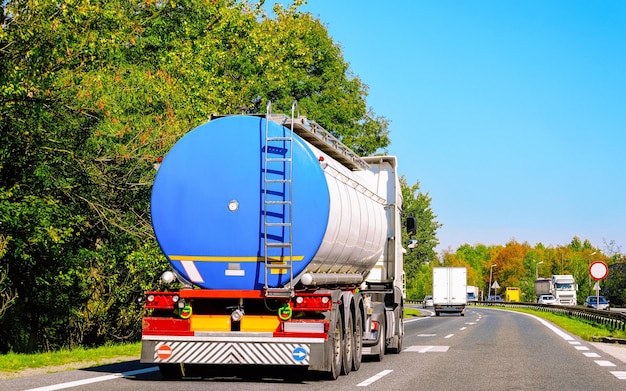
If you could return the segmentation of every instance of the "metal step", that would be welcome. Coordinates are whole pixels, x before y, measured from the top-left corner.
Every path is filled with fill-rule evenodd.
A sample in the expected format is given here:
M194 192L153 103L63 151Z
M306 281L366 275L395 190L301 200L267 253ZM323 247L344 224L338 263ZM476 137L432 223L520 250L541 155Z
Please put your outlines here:
M266 223L266 226L269 227L291 227L291 223Z
M265 288L265 297L280 298L290 298L294 296L295 294L294 290L290 287L285 287L287 288Z
M290 201L265 201L265 204L270 205L289 205L290 203Z
M286 248L291 246L291 243L287 242L269 242L265 245L269 248Z

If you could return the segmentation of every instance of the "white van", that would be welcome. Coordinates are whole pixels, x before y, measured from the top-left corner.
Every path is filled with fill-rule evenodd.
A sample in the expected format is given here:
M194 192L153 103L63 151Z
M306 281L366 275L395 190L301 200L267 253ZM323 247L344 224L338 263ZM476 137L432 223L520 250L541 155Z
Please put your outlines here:
M545 295L540 295L537 302L539 303L537 304L557 304L556 298L551 294L543 294Z

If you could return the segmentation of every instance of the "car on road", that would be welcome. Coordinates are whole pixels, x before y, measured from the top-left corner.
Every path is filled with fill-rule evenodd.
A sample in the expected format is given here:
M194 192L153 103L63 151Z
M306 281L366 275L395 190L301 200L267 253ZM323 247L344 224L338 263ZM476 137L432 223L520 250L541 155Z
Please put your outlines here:
M433 299L432 295L427 295L423 300L423 308L432 307L434 307Z
M600 310L610 310L610 304L608 300L603 296L588 296L585 302L585 307L592 308Z
M502 302L503 300L500 295L489 295L487 301Z
M557 300L556 299L552 294L543 294L545 295L540 295L537 302L539 304L548 304L550 305L557 304Z

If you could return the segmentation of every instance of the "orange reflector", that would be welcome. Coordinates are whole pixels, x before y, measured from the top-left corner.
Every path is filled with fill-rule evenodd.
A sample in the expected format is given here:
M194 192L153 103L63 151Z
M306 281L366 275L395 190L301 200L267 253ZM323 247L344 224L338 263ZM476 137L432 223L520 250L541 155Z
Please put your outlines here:
M280 322L276 315L244 315L240 322L240 331L245 332L275 332L279 326Z
M191 323L191 331L231 331L231 315L192 315L190 319Z

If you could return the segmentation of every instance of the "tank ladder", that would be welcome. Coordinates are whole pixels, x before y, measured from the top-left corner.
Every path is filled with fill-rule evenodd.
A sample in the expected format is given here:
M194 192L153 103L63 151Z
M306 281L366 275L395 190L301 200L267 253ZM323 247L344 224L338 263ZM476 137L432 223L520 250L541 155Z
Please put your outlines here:
M293 278L293 258L292 209L293 137L293 124L289 133L283 130L283 135L269 136L269 123L271 119L271 102L267 103L266 118L263 181L264 186L263 193L264 256L265 270L265 297L283 298L292 297L294 293ZM276 274L286 276L287 285L281 287L270 287L268 283L270 274ZM280 249L280 255L269 254L271 249ZM292 117L293 119L297 108L297 101L292 106Z

